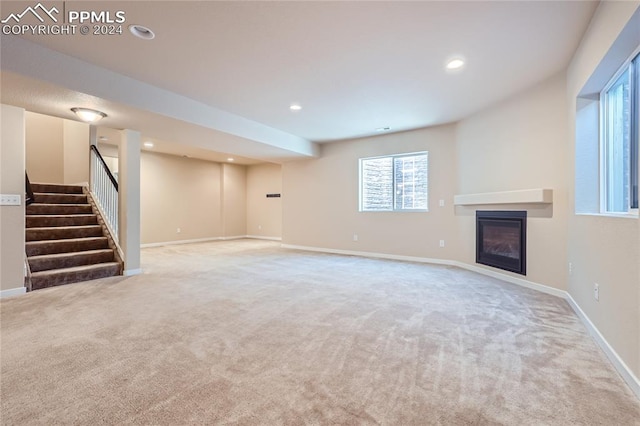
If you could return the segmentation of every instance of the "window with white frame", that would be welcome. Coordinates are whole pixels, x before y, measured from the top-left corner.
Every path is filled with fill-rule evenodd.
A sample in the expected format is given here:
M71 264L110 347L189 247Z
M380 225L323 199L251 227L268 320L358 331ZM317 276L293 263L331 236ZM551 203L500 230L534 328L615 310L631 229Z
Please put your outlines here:
M601 177L600 182L601 192L601 212L606 213L626 213L637 212L638 206L638 149L640 134L640 54L628 60L600 94L602 125L600 157L601 161Z
M428 152L419 152L417 153L403 154L380 157L360 158L360 211L366 212L395 211L428 211Z

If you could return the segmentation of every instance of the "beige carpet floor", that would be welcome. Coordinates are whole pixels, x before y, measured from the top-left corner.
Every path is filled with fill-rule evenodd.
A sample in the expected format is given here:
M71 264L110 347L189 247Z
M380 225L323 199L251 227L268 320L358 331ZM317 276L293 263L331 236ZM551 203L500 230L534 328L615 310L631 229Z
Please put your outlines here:
M0 302L1 316L0 353L1 421L3 425L60 424L210 424L295 425L301 424L398 425L640 425L640 404L603 355L565 301L457 268L285 250L271 242L243 240L144 249L143 256L144 275L112 278L42 290Z

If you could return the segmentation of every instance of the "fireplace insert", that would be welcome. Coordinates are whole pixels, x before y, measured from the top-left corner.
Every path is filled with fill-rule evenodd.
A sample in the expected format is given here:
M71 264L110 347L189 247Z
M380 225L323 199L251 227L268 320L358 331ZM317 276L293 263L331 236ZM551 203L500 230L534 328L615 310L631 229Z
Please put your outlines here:
M527 211L476 211L476 262L482 264L521 274L526 276L526 227Z

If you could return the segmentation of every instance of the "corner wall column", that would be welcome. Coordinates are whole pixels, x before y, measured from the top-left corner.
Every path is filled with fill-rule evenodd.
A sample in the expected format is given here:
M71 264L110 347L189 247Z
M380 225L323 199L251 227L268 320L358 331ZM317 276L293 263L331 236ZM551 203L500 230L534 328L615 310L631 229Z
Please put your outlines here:
M0 298L24 293L26 289L24 285L25 257L25 134L25 113L24 109L1 104L0 115L0 193L5 194L19 195L20 199L20 205L6 205L0 206Z
M124 254L124 275L133 275L141 273L140 260L140 243L141 239L140 228L140 145L141 137L140 132L126 129L121 131L121 140L119 148L119 168L118 179L119 189L118 193L119 205L119 242Z

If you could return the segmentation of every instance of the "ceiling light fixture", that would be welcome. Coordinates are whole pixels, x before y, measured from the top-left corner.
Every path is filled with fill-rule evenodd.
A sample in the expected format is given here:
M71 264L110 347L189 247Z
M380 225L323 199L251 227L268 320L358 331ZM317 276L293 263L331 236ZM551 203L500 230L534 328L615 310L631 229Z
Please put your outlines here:
M70 109L83 121L90 123L96 122L103 118L107 117L107 114L103 113L103 112L91 109L75 107Z
M133 24L129 26L129 28L130 32L135 36L142 39L146 40L150 40L155 38L155 33L147 27L141 25Z
M144 142L144 144L143 145L148 148L150 148L154 147L154 144L153 143L148 141L149 142Z
M298 111L302 109L302 107L298 104L294 104L290 105L290 110L294 111Z
M464 59L460 58L453 58L447 62L446 67L447 70L458 70L462 68L465 64L465 63Z

